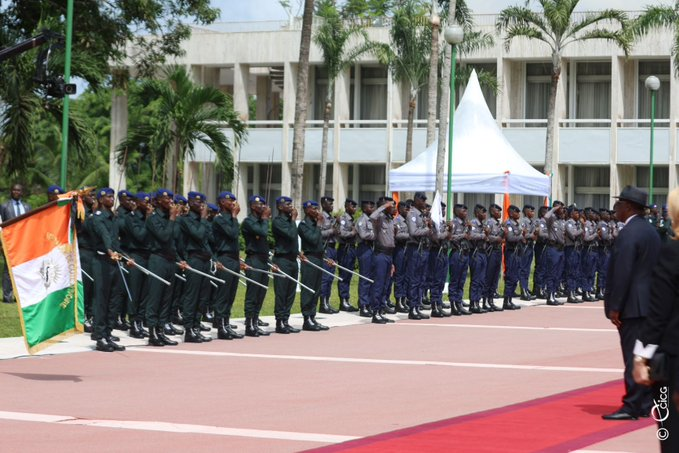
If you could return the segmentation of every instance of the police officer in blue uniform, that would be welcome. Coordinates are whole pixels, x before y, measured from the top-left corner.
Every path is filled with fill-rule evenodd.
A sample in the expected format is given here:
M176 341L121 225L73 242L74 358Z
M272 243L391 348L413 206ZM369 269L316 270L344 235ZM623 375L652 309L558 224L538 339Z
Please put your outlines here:
M516 205L510 205L508 209L509 217L504 226L504 233L506 242L505 255L506 264L505 283L503 309L508 310L514 310L522 308L511 301L519 279L519 275L521 264L521 249L525 243L525 234L519 222L520 210Z
M423 212L426 207L426 202L427 198L424 192L416 192L409 212L406 221L410 237L408 243L405 257L407 269L406 272L406 286L408 290L409 319L425 319L430 317L420 312L425 283L425 279L422 273L422 269L425 269L428 261L429 243L432 233L432 223L430 218L425 218Z
M346 211L339 217L339 223L337 240L338 244L337 253L337 261L339 265L347 269L353 270L356 262L356 248L357 232L354 223L354 215L358 204L353 199L346 199L344 207ZM344 270L340 269L339 275L342 280L337 283L340 300L340 311L353 312L358 311L358 309L350 303L350 285L353 274Z
M561 214L564 210L564 205L561 201L555 200L552 205L552 209L547 212L544 217L545 218L547 233L547 247L545 251L545 283L547 294L547 305L561 305L564 304L556 299L556 293L564 267L565 226L565 222L560 218Z
M451 302L451 309L454 315L469 315L472 313L463 307L463 303L464 285L467 277L467 273L469 265L469 257L472 248L470 240L470 233L471 225L467 218L467 207L461 203L454 206L454 217L449 226L450 231L451 251L449 258L449 298Z
M389 197L381 197L378 201L378 208L371 214L369 218L373 225L373 230L375 233L375 244L373 260L374 270L373 276L375 281L371 309L373 314L372 319L372 323L381 324L389 323L394 321L384 316L384 310L386 307L386 298L391 280L394 271L393 260L393 255L395 247L395 227L393 215L396 209L395 204L393 199Z
M471 274L470 289L470 311L473 313L485 313L489 310L481 306L480 302L484 295L485 291L487 260L486 248L488 243L487 239L489 232L486 225L486 220L487 210L483 205L477 204L474 208L474 214L475 218L470 221L469 240L472 246L469 261L469 265Z
M598 255L596 268L597 276L597 286L596 299L603 300L603 296L605 291L610 254L613 243L613 232L611 226L611 218L609 210L601 207L600 212L600 219L597 226L599 239Z
M374 201L362 201L361 205L363 213L356 222L356 229L359 240L357 251L357 255L360 274L368 278L373 279L373 253L375 234L372 223L369 219L370 214L374 213L375 205ZM365 317L372 317L371 305L374 294L374 289L373 285L364 279L360 279L358 289L360 316Z
M334 207L334 198L327 196L321 197L321 205L323 218L323 222L321 226L321 231L325 249L325 257L333 261L337 261L337 243L336 239L338 232L337 220L332 215ZM340 312L331 306L330 299L332 284L334 279L332 275L323 272L322 281L321 293L318 312L326 314L334 314ZM334 275L335 268L326 263L322 264L326 270Z
M535 210L534 206L526 204L523 208L523 216L520 221L520 225L524 233L525 242L521 248L521 256L519 276L519 281L521 288L521 300L528 301L535 300L537 296L529 292L529 281L530 271L533 263L535 242L538 236L537 227L537 223L534 218L535 214Z
M490 204L490 218L486 220L486 226L488 230L487 256L486 279L484 287L485 291L483 302L483 307L489 311L503 311L502 307L494 304L494 296L497 290L502 263L502 247L504 240L504 230L502 226L501 219L502 208L496 204Z

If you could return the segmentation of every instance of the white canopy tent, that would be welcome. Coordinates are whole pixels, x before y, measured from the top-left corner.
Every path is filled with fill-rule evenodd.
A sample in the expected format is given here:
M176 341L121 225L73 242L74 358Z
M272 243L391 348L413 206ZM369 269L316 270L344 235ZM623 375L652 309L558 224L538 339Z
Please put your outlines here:
M548 196L550 192L550 182L549 177L535 169L519 155L505 137L489 111L481 90L475 70L471 76L463 96L455 112L453 142L453 158L452 191L463 193L503 193ZM389 181L390 191L435 191L437 140L423 152L407 163L389 173ZM444 169L444 192L446 189L448 159L446 154Z

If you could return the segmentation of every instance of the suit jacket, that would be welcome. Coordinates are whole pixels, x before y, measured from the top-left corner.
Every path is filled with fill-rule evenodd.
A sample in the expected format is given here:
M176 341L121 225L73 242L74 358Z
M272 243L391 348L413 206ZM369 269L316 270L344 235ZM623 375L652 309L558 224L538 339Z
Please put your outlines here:
M3 222L10 220L16 217L15 210L15 201L11 198L0 206L0 216ZM24 213L25 213L31 210L31 206L22 200L19 201L23 205Z
M606 316L610 317L610 311L619 311L621 319L647 317L649 310L651 279L652 271L658 257L661 245L659 236L653 227L642 217L636 216L629 221L620 232L615 242L610 259L604 301Z
M652 344L659 345L661 350L675 356L679 356L679 241L672 240L663 244L660 252L658 261L653 271L651 287L651 301L647 318L645 320L639 340L645 345Z

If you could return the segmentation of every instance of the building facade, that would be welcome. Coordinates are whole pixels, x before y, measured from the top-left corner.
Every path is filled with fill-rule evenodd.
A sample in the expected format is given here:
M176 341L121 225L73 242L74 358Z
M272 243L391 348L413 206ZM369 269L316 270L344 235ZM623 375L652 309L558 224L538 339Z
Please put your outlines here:
M679 85L670 56L673 39L671 30L660 30L637 42L628 57L612 43L593 41L572 44L565 49L557 101L558 136L555 157L553 197L581 206L610 207L615 197L627 183L648 188L650 180L650 140L651 94L643 83L650 74L658 77L662 84L656 95L654 163L654 203L664 204L668 189L677 186L677 121L679 117ZM301 25L297 22L220 23L208 28L194 28L192 38L185 43L186 56L177 62L188 67L197 83L215 86L233 96L235 108L249 127L247 142L235 151L236 175L233 188L241 200L255 193L273 198L291 191L290 175L297 68ZM318 198L321 193L334 195L335 199L374 199L388 191L388 170L404 164L409 91L370 55L340 76L336 83L327 159L327 187L319 188L323 110L328 84L319 48L312 46L310 61L308 120L305 141L304 198ZM501 37L496 37L496 46L458 58L458 65L475 67L497 75L499 90L483 89L489 107L509 141L528 162L543 171L551 61L549 49L541 43L516 39L507 51ZM185 164L184 191L200 188L212 198L224 188L219 174L215 172L213 153L199 146L193 159ZM426 87L422 88L416 112L413 154L418 155L426 146ZM488 204L497 197L486 194L456 194L456 200ZM475 15L477 28L493 33L496 15ZM388 42L388 29L385 25L368 28L370 39ZM512 197L512 203L542 203L537 197Z

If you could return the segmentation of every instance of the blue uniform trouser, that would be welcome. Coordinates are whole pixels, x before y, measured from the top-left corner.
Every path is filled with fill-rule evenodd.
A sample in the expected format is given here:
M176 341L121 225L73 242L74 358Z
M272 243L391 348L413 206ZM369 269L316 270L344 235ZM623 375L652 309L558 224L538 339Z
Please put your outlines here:
M356 258L356 250L354 245L340 245L337 251L337 259L339 265L348 269L354 270ZM353 275L349 272L340 269L339 274L343 281L338 281L338 291L340 299L344 299L348 300L350 297L350 285Z
M366 245L360 244L357 249L357 254L359 265L359 273L365 277L373 279L373 273L374 269L373 260L374 256L372 248ZM361 307L366 306L370 306L373 297L374 291L373 285L369 282L360 278L358 288L359 304Z
M470 301L479 301L484 297L485 292L487 261L487 256L483 250L475 250L470 257L469 265L471 273L470 292Z
M405 246L397 246L394 251L393 262L395 268L395 272L393 276L393 286L394 296L398 299L407 297L406 282L406 266L405 253L406 251Z
M534 281L534 286L537 288L544 288L545 274L545 261L544 253L546 249L546 244L540 243L536 245L534 251L535 260L534 273L533 277Z
M374 272L373 276L374 280L373 289L373 296L371 306L373 313L381 309L385 306L388 289L391 280L392 256L384 253L375 253L373 256L373 266Z
M427 272L428 257L429 255L428 250L421 249L416 245L408 245L406 252L406 279L407 295L409 302L411 308L419 307L426 286L425 281L425 276Z
M518 282L521 265L521 260L522 256L515 250L511 250L507 249L505 255L506 262L505 283L505 288L504 293L505 297L511 297L514 293Z
M531 267L532 267L534 252L532 243L529 243L524 247L523 252L520 258L520 262L519 281L521 288L527 291L529 290L529 279Z
M448 258L446 249L437 249L435 250L431 250L429 254L429 273L431 276L432 283L430 287L431 295L431 306L442 306L443 300L443 292L448 270Z
M610 256L610 249L607 247L599 247L597 263L596 269L598 277L598 288L603 292L606 286L607 274Z
M497 290L502 263L502 252L501 248L493 248L487 258L486 277L485 288L485 297L489 299L493 299L494 295Z
M323 273L321 289L321 296L324 297L329 298L331 293L332 283L335 278L331 275ZM334 244L327 246L325 250L325 258L335 261L337 260L337 251L335 248ZM323 266L327 271L333 274L335 273L335 268L331 266L324 260Z
M581 252L573 246L567 246L565 249L566 275L566 287L567 291L576 291L580 282L580 275Z
M464 284L466 280L469 263L469 257L468 253L459 251L452 251L449 260L449 300L456 302L462 302L464 291Z
M547 246L542 257L545 259L545 286L548 293L555 293L560 282L564 267L564 254L563 250L559 250L553 246Z
M581 287L583 291L592 292L594 288L594 282L596 269L597 255L597 247L588 246L582 251L581 258L581 268L582 282Z

